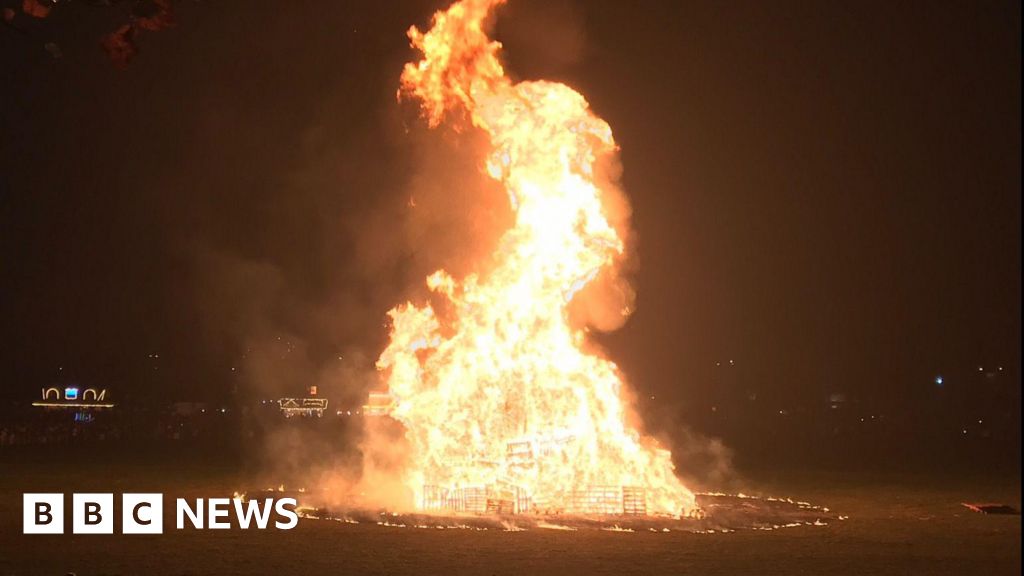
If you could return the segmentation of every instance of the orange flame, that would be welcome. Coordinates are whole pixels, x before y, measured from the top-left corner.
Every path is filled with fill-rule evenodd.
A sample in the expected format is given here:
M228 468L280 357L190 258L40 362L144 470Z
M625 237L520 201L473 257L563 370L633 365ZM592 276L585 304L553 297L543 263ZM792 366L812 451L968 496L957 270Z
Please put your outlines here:
M442 321L431 306L408 303L391 309L391 341L378 360L393 401L387 412L404 425L411 450L404 482L420 498L425 485L453 488L513 485L534 499L567 509L573 493L596 486L640 487L646 491L646 512L678 515L694 509L694 495L675 477L670 453L629 427L621 373L612 362L583 350L587 330L570 325L568 307L572 298L604 269L613 268L623 256L624 243L605 215L602 190L594 175L597 163L614 155L616 147L609 125L591 112L583 96L563 84L543 81L512 83L498 59L500 44L488 38L483 22L500 0L464 0L434 15L432 28L425 33L411 27L409 37L424 59L405 65L400 94L418 98L429 124L437 127L451 112L461 113L490 139L486 172L504 186L515 215L515 225L504 233L487 271L456 280L442 269L426 279L430 289L448 300L451 310Z

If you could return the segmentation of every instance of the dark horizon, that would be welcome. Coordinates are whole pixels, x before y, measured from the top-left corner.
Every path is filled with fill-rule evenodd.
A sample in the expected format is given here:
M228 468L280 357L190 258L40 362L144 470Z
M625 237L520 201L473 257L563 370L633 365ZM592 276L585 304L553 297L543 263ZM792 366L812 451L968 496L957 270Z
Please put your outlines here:
M877 406L912 407L936 392L936 376L954 388L1000 366L1015 385L1018 430L1020 377L1020 4L985 4L723 6L712 3L624 4L514 1L499 11L496 31L516 76L564 81L582 92L611 126L621 147L624 187L633 205L638 310L622 330L598 338L641 398L657 428L722 396L754 394L778 407L825 403L835 392ZM426 2L350 7L301 2L283 13L275 4L180 3L175 27L140 38L141 51L125 70L116 70L95 42L116 25L118 14L73 3L20 31L0 27L3 62L3 258L4 400L33 400L41 386L71 383L106 387L141 403L185 399L224 401L238 394L295 394L311 382L354 402L371 386L373 362L386 341L385 312L416 293L424 274L451 262L486 212L472 206L473 190L440 190L451 181L426 182L420 166L431 141L411 107L393 98L402 64L412 57L404 33L411 22L423 25L442 3ZM407 207L413 189L420 200L417 215ZM43 48L47 41L60 44L60 59ZM721 375L730 360L739 376Z

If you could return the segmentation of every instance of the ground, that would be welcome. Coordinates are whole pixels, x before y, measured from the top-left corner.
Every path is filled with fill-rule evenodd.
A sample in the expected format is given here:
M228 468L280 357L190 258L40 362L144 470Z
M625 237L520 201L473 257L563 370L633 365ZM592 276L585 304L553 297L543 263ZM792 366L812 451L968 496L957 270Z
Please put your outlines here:
M971 512L959 504L964 501L1000 501L1020 507L1020 473L866 473L777 470L752 474L751 491L811 501L847 518L821 526L803 526L767 531L743 530L722 534L531 530L518 532L418 529L303 519L295 530L166 531L162 536L21 535L21 494L26 491L107 492L159 491L168 496L228 496L246 481L235 466L171 459L126 463L113 459L22 457L0 452L0 576L30 574L64 575L121 574L519 574L568 576L574 574L824 574L983 574L987 576L1021 573L1021 516L992 516Z

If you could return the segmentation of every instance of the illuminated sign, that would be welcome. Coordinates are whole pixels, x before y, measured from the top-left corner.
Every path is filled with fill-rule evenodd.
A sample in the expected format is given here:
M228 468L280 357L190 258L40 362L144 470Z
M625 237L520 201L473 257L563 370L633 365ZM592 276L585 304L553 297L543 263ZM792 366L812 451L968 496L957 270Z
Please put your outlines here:
M291 417L296 415L321 417L328 404L328 400L321 398L282 398L277 401L281 411L287 417Z
M89 388L82 390L76 387L66 387L62 389L55 387L49 387L41 389L41 401L33 402L33 406L48 408L113 408L115 404L106 402L107 389Z

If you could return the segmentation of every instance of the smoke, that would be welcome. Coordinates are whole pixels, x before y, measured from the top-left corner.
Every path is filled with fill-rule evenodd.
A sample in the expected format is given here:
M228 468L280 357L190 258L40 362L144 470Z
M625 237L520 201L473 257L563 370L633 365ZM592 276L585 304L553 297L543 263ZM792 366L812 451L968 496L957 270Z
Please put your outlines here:
M363 455L362 472L357 488L362 503L375 507L385 507L395 510L412 510L416 504L403 475L409 448L404 436L404 430L395 420L374 418L366 421L361 449Z
M237 191L242 184L222 183L203 222L202 233L180 241L190 263L181 287L194 297L198 339L210 354L221 359L214 377L230 383L225 392L244 404L284 397L306 396L311 385L330 402L326 418L336 418L334 410L359 411L369 391L381 387L375 362L387 339L386 311L400 302L430 297L423 278L441 267L461 277L487 256L512 219L505 191L481 171L480 160L484 142L477 134L425 128L414 105L395 104L393 83L377 98L377 106L364 126L337 125L330 94L326 96L317 120L303 131L296 161L247 196ZM365 434L359 427L309 426L292 419L289 423L254 421L258 444L245 447L266 481L326 487L331 494L360 495L369 501L402 502L397 447L402 436L373 427ZM209 137L197 136L198 141L223 143L226 120L219 118L209 126ZM401 66L393 66L395 83Z
M359 327L369 324L370 318L348 313L354 308L343 301L316 302L302 298L281 267L265 260L257 261L230 254L205 250L197 255L196 286L203 338L208 348L229 355L229 366L223 366L239 389L234 392L247 399L302 395L311 386L317 386L322 394L349 404L358 400L369 386L372 363L365 351L332 337L345 332L332 329L329 318L347 318Z
M505 59L513 70L530 70L532 76L539 78L559 78L568 68L585 61L587 54L587 43L584 16L581 10L581 3L571 0L549 0L540 2L528 1L512 1L499 9L499 16L495 25L495 37L503 43Z
M669 444L672 448L674 461L677 467L676 472L686 485L696 492L737 491L742 484L735 470L732 450L719 439L705 436L679 424L672 432Z

